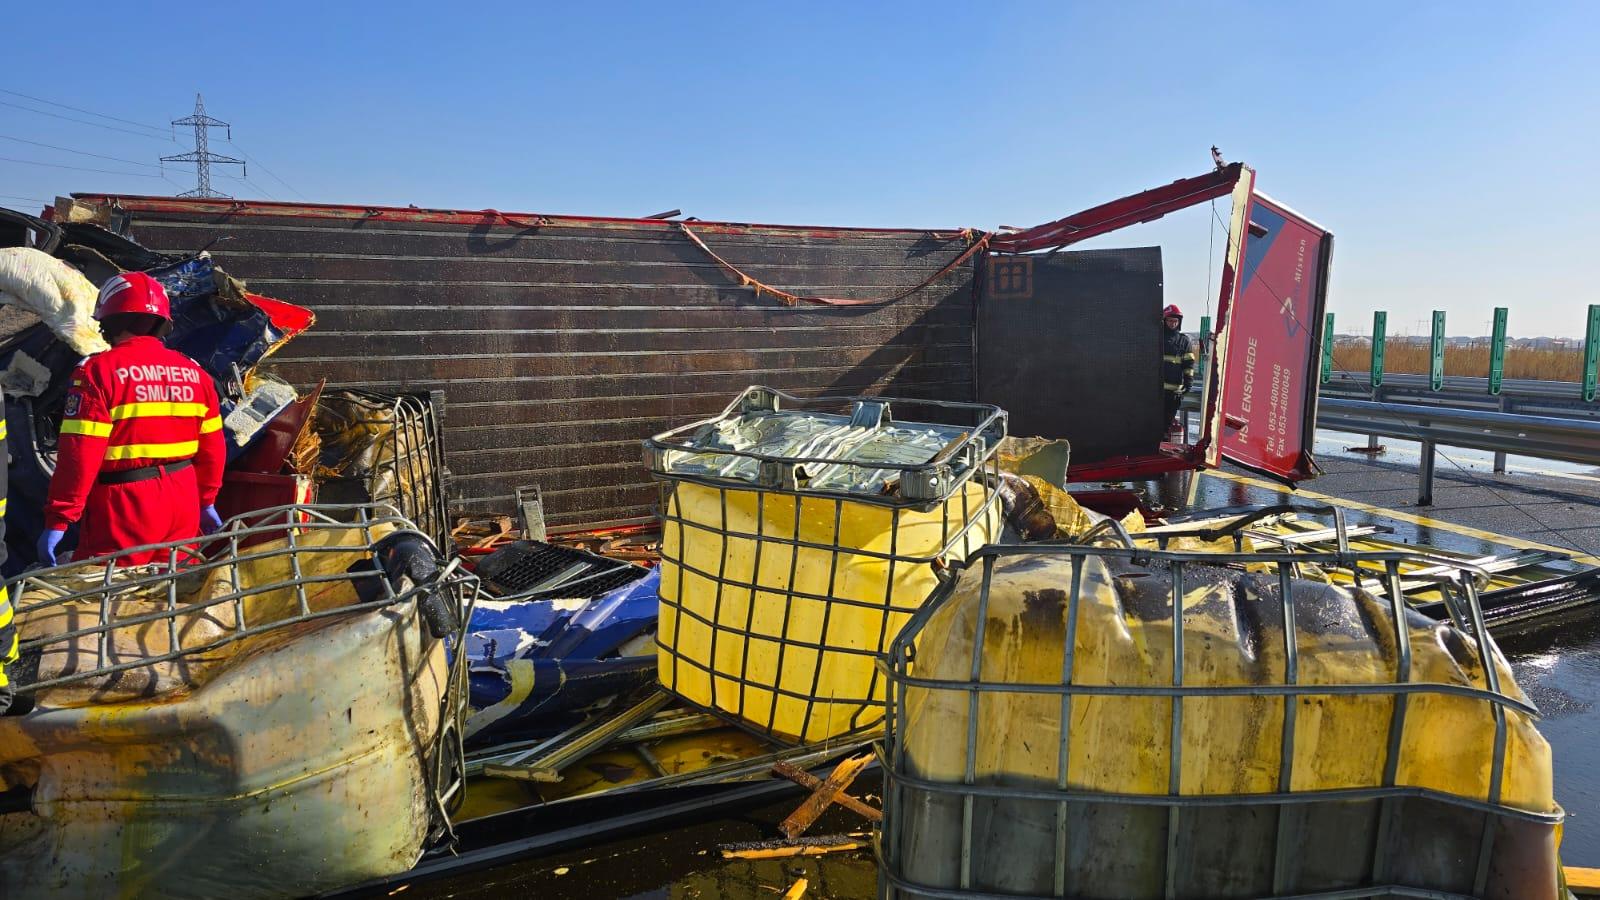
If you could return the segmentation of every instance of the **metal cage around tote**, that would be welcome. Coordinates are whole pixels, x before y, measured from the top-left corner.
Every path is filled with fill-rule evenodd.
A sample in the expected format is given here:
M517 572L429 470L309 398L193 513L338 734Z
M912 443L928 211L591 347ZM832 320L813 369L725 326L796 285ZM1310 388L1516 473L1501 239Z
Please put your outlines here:
M884 686L877 664L904 619L921 607L933 585L932 568L999 537L1000 500L995 452L1005 433L1004 411L982 404L873 398L800 400L766 388L750 388L721 415L647 440L645 454L655 476L666 482L663 505L660 682L694 706L732 716L741 725L768 738L795 743L873 732L882 725ZM917 409L926 419L959 426L944 449L923 462L861 461L812 449L790 454L694 445L706 425L751 411L775 411L781 402L785 409L841 409L839 420L870 428L887 418L888 409ZM880 516L888 536L879 549L851 544L842 535L862 515ZM881 585L868 596L841 596L841 575L847 568L881 567ZM831 469L855 483L871 481L884 488L863 494L818 485L817 472ZM928 573L928 591L897 592L908 572L919 568ZM725 463L718 472L686 471L676 463L714 457ZM820 610L814 636L801 635L797 608ZM844 633L836 624L857 615L871 620L868 634ZM716 547L714 564L699 565L689 559L689 546ZM681 636L693 628L709 633L708 641L689 649ZM912 520L922 532L918 550L901 537ZM824 681L824 671L854 671L858 662L860 677ZM700 516L686 514L686 494L698 491ZM695 678L709 683L705 695L682 689ZM737 506L754 528L736 526ZM737 662L729 664L724 647L737 647ZM773 662L752 667L753 653ZM729 564L736 552L748 563ZM710 602L690 602L691 594Z
M446 489L447 470L441 420L442 393L382 394L353 388L326 393L319 401L318 424L326 447L330 433L341 443L341 468L320 478L319 499L328 504L374 503L391 505L446 552L452 551Z
M430 537L390 504L277 506L237 516L212 536L132 547L112 554L25 572L6 582L18 622L70 607L87 611L84 622L61 632L20 641L20 663L11 667L15 694L27 699L48 690L154 672L157 666L204 660L230 644L276 632L290 632L313 623L416 603L426 631L459 633L481 594L479 579L460 568L459 560L445 561ZM450 659L446 685L440 696L440 728L426 754L437 834L449 833L448 812L464 799L463 724L467 701L465 655L456 651ZM384 537L407 534L427 538L420 552L433 555L437 567L420 579L415 568L388 569L375 557ZM52 650L86 657L55 677L37 678L40 656ZM313 559L330 554L359 555L373 550L372 564L316 573ZM247 600L282 592L292 599L288 608L252 618ZM321 588L347 582L354 590L355 601L327 607L313 598ZM283 573L283 577L244 584L239 569L251 563ZM180 598L215 571L222 587L202 597ZM318 532L357 532L359 543L323 543L312 538ZM132 566L119 565L121 556L159 552L155 563ZM118 633L161 637L117 647ZM184 626L201 619L214 628L192 630Z
M1336 514L1337 551L1276 550L1258 553L1179 552L1166 548L1177 538L1234 539L1264 511L1212 529L1166 530L1158 537L1129 536L1114 520L1101 525L1098 545L1042 544L987 546L956 567L931 601L910 618L881 664L889 687L887 729L879 750L884 772L885 818L877 836L881 896L896 898L1075 897L1088 827L1108 828L1106 813L1164 817L1165 846L1146 863L1153 888L1116 895L1210 900L1220 897L1301 898L1424 897L1458 900L1486 896L1496 838L1506 826L1554 829L1563 816L1502 803L1506 774L1508 712L1536 720L1538 711L1503 683L1477 594L1485 574L1471 565L1430 558L1451 622L1436 627L1457 629L1482 675L1482 686L1412 681L1413 652L1400 567L1424 554L1349 551L1342 515L1327 507L1297 509ZM1130 684L1076 674L1073 663L1084 596L1084 565L1092 556L1170 571L1172 586L1166 601L1172 621L1170 685ZM1185 575L1201 579L1202 570L1247 567L1275 587L1282 618L1282 683L1254 684L1185 684L1184 661L1205 649L1186 645L1184 621L1197 613L1183 606ZM1246 696L1282 697L1282 734L1266 740L1280 748L1276 791L1236 795L1183 793L1181 785L1185 699ZM1301 637L1309 626L1296 618L1294 580L1306 566L1344 570L1391 619L1372 626L1397 656L1392 682L1302 684ZM1069 766L1074 701L1090 697L1170 698L1169 777L1165 793L1112 793L1078 787ZM1015 683L981 679L986 628L998 628L991 607L996 565L1029 565L1035 560L1064 561L1065 622L1061 677L1049 683ZM1345 789L1293 790L1297 709L1305 698L1362 695L1392 698L1380 785ZM1485 797L1475 798L1396 782L1408 707L1433 694L1479 700L1494 734ZM980 706L1002 695L1044 698L1042 708L1059 709L1059 746L1042 750L1056 777L1028 782L979 774ZM1356 884L1316 884L1296 862L1306 818L1326 808L1318 804L1358 805L1377 827L1352 852L1363 875ZM1230 836L1256 864L1253 884L1243 877L1226 892L1198 892L1189 886L1194 849L1184 846L1222 810L1247 809L1260 825L1264 846L1248 845L1249 833ZM1408 829L1424 819L1417 804L1436 804L1473 836L1450 884L1419 886L1407 854L1416 835ZM975 623L970 670L962 655L947 664L967 677L934 679L917 673L919 642L931 620L966 583L961 610L974 603L969 579L979 579L976 610L960 621ZM918 738L907 710L910 691L921 701L940 693L948 708L965 708L967 723L938 721L928 733L953 755L941 761L949 773L964 759L965 774L947 780L924 777L907 754L908 738ZM1037 819L1032 848L1053 847L1032 861L1032 889L990 884L998 845L1019 837L1005 811L1026 806ZM937 875L904 848L933 846L909 830L941 823L940 846L948 849Z

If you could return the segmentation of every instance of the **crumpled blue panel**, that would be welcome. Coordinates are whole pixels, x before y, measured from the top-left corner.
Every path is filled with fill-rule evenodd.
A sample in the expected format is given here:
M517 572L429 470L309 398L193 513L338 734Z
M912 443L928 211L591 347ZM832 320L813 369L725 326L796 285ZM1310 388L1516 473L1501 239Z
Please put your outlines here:
M203 254L172 265L151 270L147 273L161 282L167 292L169 299L174 305L216 292L217 288L214 263L208 255Z
M148 274L162 282L168 293L173 315L173 329L164 342L170 347L188 355L219 382L219 389L233 380L235 365L241 372L252 368L283 335L272 324L266 313L252 306L227 304L216 298L217 281L214 263L208 255L202 255L165 267L151 270Z
M501 735L537 729L543 720L587 706L596 700L654 679L655 655L618 656L621 646L656 627L660 571L657 567L632 583L601 595L576 608L558 608L553 600L514 601L477 607L468 625L465 644L469 669L471 717L467 728L475 743ZM513 696L514 680L508 669L515 663L528 669L523 678L532 677L508 707L496 707Z

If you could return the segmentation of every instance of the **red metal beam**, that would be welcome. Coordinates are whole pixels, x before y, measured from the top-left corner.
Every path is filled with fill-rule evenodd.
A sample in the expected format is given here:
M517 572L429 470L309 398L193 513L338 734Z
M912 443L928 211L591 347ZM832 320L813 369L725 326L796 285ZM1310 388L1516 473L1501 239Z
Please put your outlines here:
M1193 470L1199 466L1195 447L1163 443L1159 452L1150 455L1113 457L1080 465L1068 465L1067 480L1074 483L1138 480L1178 471Z
M280 201L217 199L94 193L74 193L70 196L83 202L117 206L134 213L235 216L279 216L478 226L486 225L525 228L572 225L611 224L648 227L658 230L680 230L679 220L501 211L493 209L469 210L368 205L303 203ZM792 225L696 220L691 221L696 230L705 234L740 233L750 230L791 232L805 236L925 234L942 241L968 237L973 230L961 228L899 228Z
M1233 163L1201 176L1189 178L1106 203L1061 219L1012 234L994 236L990 248L998 252L1019 253L1059 248L1132 225L1157 219L1168 213L1231 194L1241 175L1243 164Z

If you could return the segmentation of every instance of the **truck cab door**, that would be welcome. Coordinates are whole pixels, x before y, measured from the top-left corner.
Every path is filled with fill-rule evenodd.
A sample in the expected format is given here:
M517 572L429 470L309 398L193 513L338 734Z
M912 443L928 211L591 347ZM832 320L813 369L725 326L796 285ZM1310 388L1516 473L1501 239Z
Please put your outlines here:
M1333 234L1287 207L1253 190L1253 173L1236 184L1214 348L1204 389L1204 463L1215 467L1223 460L1291 485L1319 473L1313 457L1323 324L1333 241Z

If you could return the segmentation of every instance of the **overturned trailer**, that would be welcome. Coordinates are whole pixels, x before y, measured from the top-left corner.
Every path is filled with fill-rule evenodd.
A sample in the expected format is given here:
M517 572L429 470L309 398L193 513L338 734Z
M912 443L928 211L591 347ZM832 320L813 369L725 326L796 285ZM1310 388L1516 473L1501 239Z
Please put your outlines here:
M540 484L549 523L586 523L654 514L660 497L637 451L639 438L718 411L728 397L754 382L805 396L863 394L993 403L1009 410L1015 433L1070 439L1080 477L1117 477L1235 461L1289 482L1314 475L1308 451L1317 389L1312 378L1332 243L1330 233L1254 190L1254 171L1236 162L1021 232L813 227L84 194L59 213L98 217L162 251L209 246L216 260L260 290L294 299L317 312L319 328L278 353L276 371L291 382L384 391L442 390L449 399L453 507L460 512L504 511L521 485ZM1163 446L1160 365L1162 273L1159 248L1049 252L1219 197L1233 200L1204 430L1193 446Z

